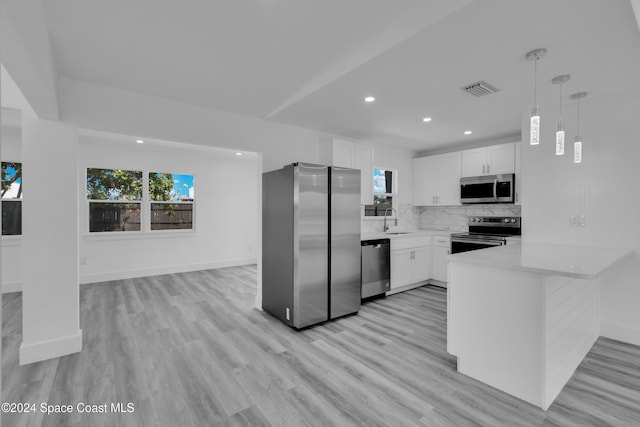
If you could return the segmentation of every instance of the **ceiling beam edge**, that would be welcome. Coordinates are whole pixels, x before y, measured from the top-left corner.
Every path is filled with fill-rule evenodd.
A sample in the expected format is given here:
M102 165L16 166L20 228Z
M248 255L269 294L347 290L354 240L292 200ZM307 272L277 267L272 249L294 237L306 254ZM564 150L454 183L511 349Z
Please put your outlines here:
M2 0L1 29L0 42L1 62L39 118L50 120L59 120L57 88L57 74L52 53L49 35L42 6L39 0Z
M264 119L270 120L279 113L294 104L313 93L366 63L402 42L414 36L432 25L471 3L474 0L458 0L447 2L448 9L442 13L435 16L431 11L429 2L421 3L417 8L413 8L391 26L349 56L331 65L317 74L304 86L268 114Z
M636 19L639 28L640 30L640 0L630 0Z

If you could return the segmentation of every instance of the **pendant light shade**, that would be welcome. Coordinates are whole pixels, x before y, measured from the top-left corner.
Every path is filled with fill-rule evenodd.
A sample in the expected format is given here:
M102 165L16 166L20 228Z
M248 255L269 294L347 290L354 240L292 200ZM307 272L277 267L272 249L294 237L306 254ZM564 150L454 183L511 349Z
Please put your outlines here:
M534 104L530 119L530 145L538 145L540 141L540 118L539 107L537 104L537 61L546 55L546 49L540 48L529 52L525 55L525 59L534 62Z
M564 155L565 147L565 135L564 124L562 118L562 85L570 79L570 75L562 75L556 77L552 79L552 83L560 86L559 111L560 118L558 124L556 135L556 155Z
M587 92L580 92L574 94L570 96L570 99L577 101L577 133L575 138L574 147L573 159L574 163L582 163L582 138L580 134L580 100L587 96Z

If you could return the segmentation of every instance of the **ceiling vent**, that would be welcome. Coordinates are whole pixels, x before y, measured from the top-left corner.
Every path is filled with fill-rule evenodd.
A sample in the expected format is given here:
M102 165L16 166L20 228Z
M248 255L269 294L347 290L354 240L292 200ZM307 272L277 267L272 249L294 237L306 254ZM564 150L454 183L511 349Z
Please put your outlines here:
M483 81L480 81L475 83L468 85L462 88L465 92L477 97L480 97L494 93L498 91L498 89L487 83Z

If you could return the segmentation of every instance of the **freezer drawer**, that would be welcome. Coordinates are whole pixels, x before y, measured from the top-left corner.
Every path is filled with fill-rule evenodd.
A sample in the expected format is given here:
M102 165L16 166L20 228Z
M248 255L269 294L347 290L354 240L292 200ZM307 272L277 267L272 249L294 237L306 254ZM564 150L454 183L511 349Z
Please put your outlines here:
M379 239L377 240L369 240L361 242L361 264L362 276L361 297L364 299L383 294L390 290L390 239Z

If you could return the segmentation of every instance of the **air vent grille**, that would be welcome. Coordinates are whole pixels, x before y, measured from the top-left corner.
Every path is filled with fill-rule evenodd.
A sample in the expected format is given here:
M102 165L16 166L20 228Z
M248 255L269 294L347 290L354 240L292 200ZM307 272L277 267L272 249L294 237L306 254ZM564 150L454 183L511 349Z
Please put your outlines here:
M485 96L494 93L498 91L498 89L484 81L481 81L468 85L461 89L474 96L479 97Z

